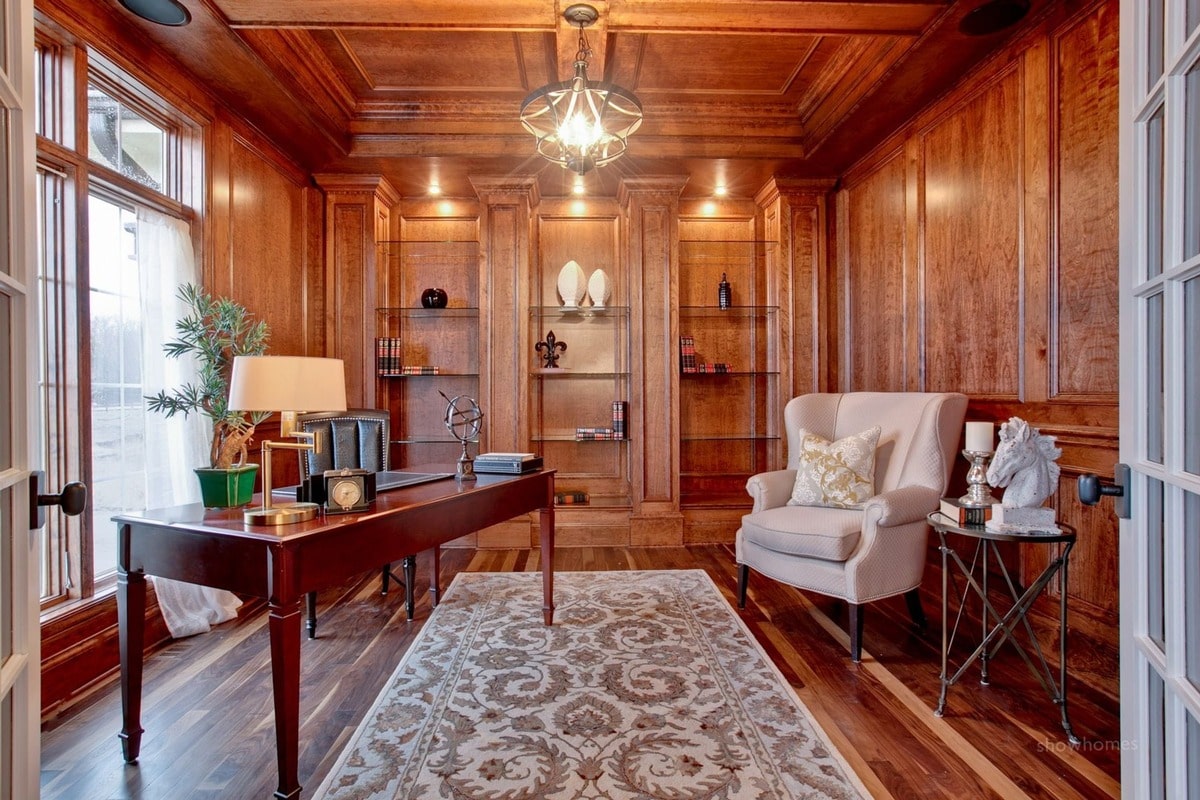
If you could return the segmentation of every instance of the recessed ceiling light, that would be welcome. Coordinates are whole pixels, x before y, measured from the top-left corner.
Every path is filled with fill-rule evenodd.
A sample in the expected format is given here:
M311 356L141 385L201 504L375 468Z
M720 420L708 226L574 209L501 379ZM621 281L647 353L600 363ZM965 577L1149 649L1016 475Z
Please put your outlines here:
M441 195L442 191L439 183L433 182L429 184L428 193L435 196Z
M988 0L963 16L959 24L959 30L966 35L977 36L984 36L1000 31L1017 23L1028 13L1030 7L1029 0Z
M723 197L727 195L727 187L723 184L719 184L714 189L714 194L719 197Z
M158 24L170 26L180 26L188 24L191 20L190 12L177 0L119 0L122 6L139 17Z

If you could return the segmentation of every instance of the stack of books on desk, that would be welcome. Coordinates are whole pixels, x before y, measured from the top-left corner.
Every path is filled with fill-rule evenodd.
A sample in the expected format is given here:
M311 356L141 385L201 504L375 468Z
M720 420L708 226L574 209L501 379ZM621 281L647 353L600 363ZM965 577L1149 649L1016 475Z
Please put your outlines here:
M475 458L473 463L474 471L480 473L519 474L540 469L543 464L543 458L533 453L495 453L482 453Z

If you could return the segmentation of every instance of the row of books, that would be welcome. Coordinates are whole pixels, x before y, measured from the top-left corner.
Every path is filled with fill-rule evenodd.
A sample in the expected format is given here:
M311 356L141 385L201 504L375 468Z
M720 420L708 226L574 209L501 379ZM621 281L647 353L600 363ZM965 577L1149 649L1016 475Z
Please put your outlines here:
M576 427L575 432L575 441L619 440L624 440L625 436L608 427Z
M580 441L609 440L623 440L628 437L627 420L627 403L623 401L613 401L611 415L612 423L611 427L602 427L580 426L575 429L575 440Z
M696 365L695 369L688 370L684 370L685 373L710 374L725 374L732 373L733 369L731 364L724 362L716 363L701 363Z
M379 377L419 375L439 375L439 367L426 365L408 365L403 363L403 340L395 337L380 337L375 339L376 372Z
M577 491L565 492L556 492L554 501L556 505L578 505L587 504L591 501L588 492Z
M440 374L440 368L436 366L420 365L405 365L390 369L385 367L381 368L377 368L377 376L382 377L412 376L429 375L436 375Z
M705 363L698 361L694 344L694 337L687 335L680 335L680 364L681 372L687 374L699 373L710 374L723 374L733 372L732 365L724 362L712 363Z

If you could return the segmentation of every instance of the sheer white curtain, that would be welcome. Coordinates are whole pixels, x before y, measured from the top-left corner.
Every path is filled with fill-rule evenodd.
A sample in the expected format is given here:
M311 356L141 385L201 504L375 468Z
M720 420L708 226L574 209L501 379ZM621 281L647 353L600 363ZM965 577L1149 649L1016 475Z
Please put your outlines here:
M137 217L137 254L143 328L142 345L143 384L147 394L197 381L197 366L193 358L167 359L162 344L176 336L174 322L189 312L177 294L180 285L199 281L187 222L141 207ZM192 468L209 465L210 421L198 413L168 418L161 414L146 412L146 494L156 505L169 506L199 501L199 485ZM155 577L155 587L161 609L172 636L177 638L207 631L211 626L235 617L240 601L230 592Z

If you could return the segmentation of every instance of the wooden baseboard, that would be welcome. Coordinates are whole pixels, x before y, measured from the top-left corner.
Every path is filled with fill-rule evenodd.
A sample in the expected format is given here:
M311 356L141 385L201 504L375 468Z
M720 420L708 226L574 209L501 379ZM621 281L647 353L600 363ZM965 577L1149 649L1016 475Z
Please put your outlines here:
M54 716L119 673L117 610L115 594L110 591L43 624L42 637L41 709L43 719ZM149 653L159 649L171 640L161 613L152 582L147 581L145 651Z

